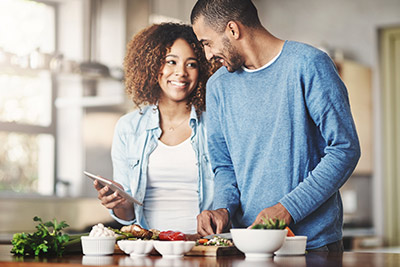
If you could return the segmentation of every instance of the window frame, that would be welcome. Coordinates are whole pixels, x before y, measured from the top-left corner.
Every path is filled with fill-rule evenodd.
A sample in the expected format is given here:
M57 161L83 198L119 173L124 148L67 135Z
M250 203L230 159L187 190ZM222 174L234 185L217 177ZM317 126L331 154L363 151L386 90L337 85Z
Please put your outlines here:
M58 89L57 86L57 74L49 69L43 70L28 69L28 73L26 74L26 70L13 66L5 68L0 68L0 73L10 73L9 70L11 70L11 75L26 76L32 76L28 74L43 72L44 71L49 73L51 87L50 108L51 112L50 117L50 124L47 126L37 125L25 123L11 122L4 121L0 119L0 131L7 133L14 133L32 135L46 134L52 136L54 144L52 163L53 175L53 186L51 196L56 196L56 188L58 180L57 177L57 137L57 109L55 103L57 96ZM30 1L44 4L53 9L54 15L54 25L53 29L54 43L54 49L53 53L56 54L58 50L58 23L59 15L58 4L54 2L42 0L30 0ZM11 192L10 195L29 195L30 193ZM34 195L45 196L37 191Z

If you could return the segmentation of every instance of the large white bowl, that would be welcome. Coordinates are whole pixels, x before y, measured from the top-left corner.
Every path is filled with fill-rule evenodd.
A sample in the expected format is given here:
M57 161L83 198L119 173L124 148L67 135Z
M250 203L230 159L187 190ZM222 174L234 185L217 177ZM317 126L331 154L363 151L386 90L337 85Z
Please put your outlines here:
M82 248L83 254L88 255L106 255L113 254L114 252L115 247L116 237L98 237L82 236L81 239Z
M234 245L241 251L245 254L246 258L268 258L273 256L275 251L277 251L283 244L288 231L285 229L282 230L270 229L230 229Z
M154 240L143 240L137 239L139 240L119 240L117 243L120 249L131 256L131 257L138 256L144 256L149 254L152 250L154 246L153 244Z
M276 255L304 255L306 250L307 236L295 236L293 237L286 237L283 245L280 249L275 252Z
M181 257L186 253L190 251L194 246L195 245L195 241L154 241L154 246L157 251L164 257L171 257L169 258L176 257Z

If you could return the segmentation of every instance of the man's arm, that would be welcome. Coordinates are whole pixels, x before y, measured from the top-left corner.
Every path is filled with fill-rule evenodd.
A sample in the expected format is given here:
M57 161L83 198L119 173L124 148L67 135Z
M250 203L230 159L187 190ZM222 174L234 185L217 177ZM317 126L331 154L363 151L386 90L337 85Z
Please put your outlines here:
M233 166L227 145L221 127L221 123L223 123L220 117L221 113L221 104L216 93L214 93L218 88L213 87L215 85L207 84L207 101L206 105L207 107L206 122L208 147L212 169L215 175L214 182L214 192L213 207L214 211L203 211L198 217L198 230L202 233L212 234L221 231L226 227L230 220L230 216L232 216L236 210L239 204L239 191L237 187L236 178Z
M336 192L346 181L354 170L360 156L360 148L355 126L351 113L347 90L337 73L332 61L326 54L319 54L306 68L307 73L304 79L304 91L307 107L311 118L320 131L322 137L325 141L324 155L314 169L308 173L308 176L293 190L279 201L288 211L295 222L300 221L316 209Z

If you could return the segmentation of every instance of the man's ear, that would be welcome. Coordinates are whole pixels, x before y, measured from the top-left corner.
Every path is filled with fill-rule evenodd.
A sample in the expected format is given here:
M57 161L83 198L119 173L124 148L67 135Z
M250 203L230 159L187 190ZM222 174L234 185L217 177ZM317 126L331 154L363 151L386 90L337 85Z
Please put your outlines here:
M233 21L229 21L227 24L225 31L227 36L230 36L230 38L236 39L236 40L240 38L240 28L237 22Z

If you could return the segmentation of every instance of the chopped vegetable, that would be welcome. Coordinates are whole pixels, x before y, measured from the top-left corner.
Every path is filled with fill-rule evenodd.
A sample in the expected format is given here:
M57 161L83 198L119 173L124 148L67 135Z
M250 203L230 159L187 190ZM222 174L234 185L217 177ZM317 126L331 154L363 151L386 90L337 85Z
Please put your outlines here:
M251 229L285 229L287 225L284 220L268 218L263 217L265 218L262 218L263 222L264 223L254 225Z
M198 242L197 243L202 245L203 244L209 241L209 239L200 239L196 241Z
M186 240L186 235L184 233L176 231L161 231L159 235L159 240L172 241L182 240Z
M65 247L66 243L71 239L67 234L62 233L62 229L70 226L63 220L59 224L55 218L53 221L43 222L41 218L35 216L33 220L40 223L36 227L37 231L33 233L29 234L25 233L15 233L11 242L13 246L11 253L18 255L32 255L39 256L45 254L60 256L63 254Z
M214 236L214 237L208 240L209 239L201 239L197 240L196 245L211 246L233 246L233 243L228 239L217 236Z
M294 237L295 235L294 234L289 227L284 228L288 230L287 235L289 237Z

